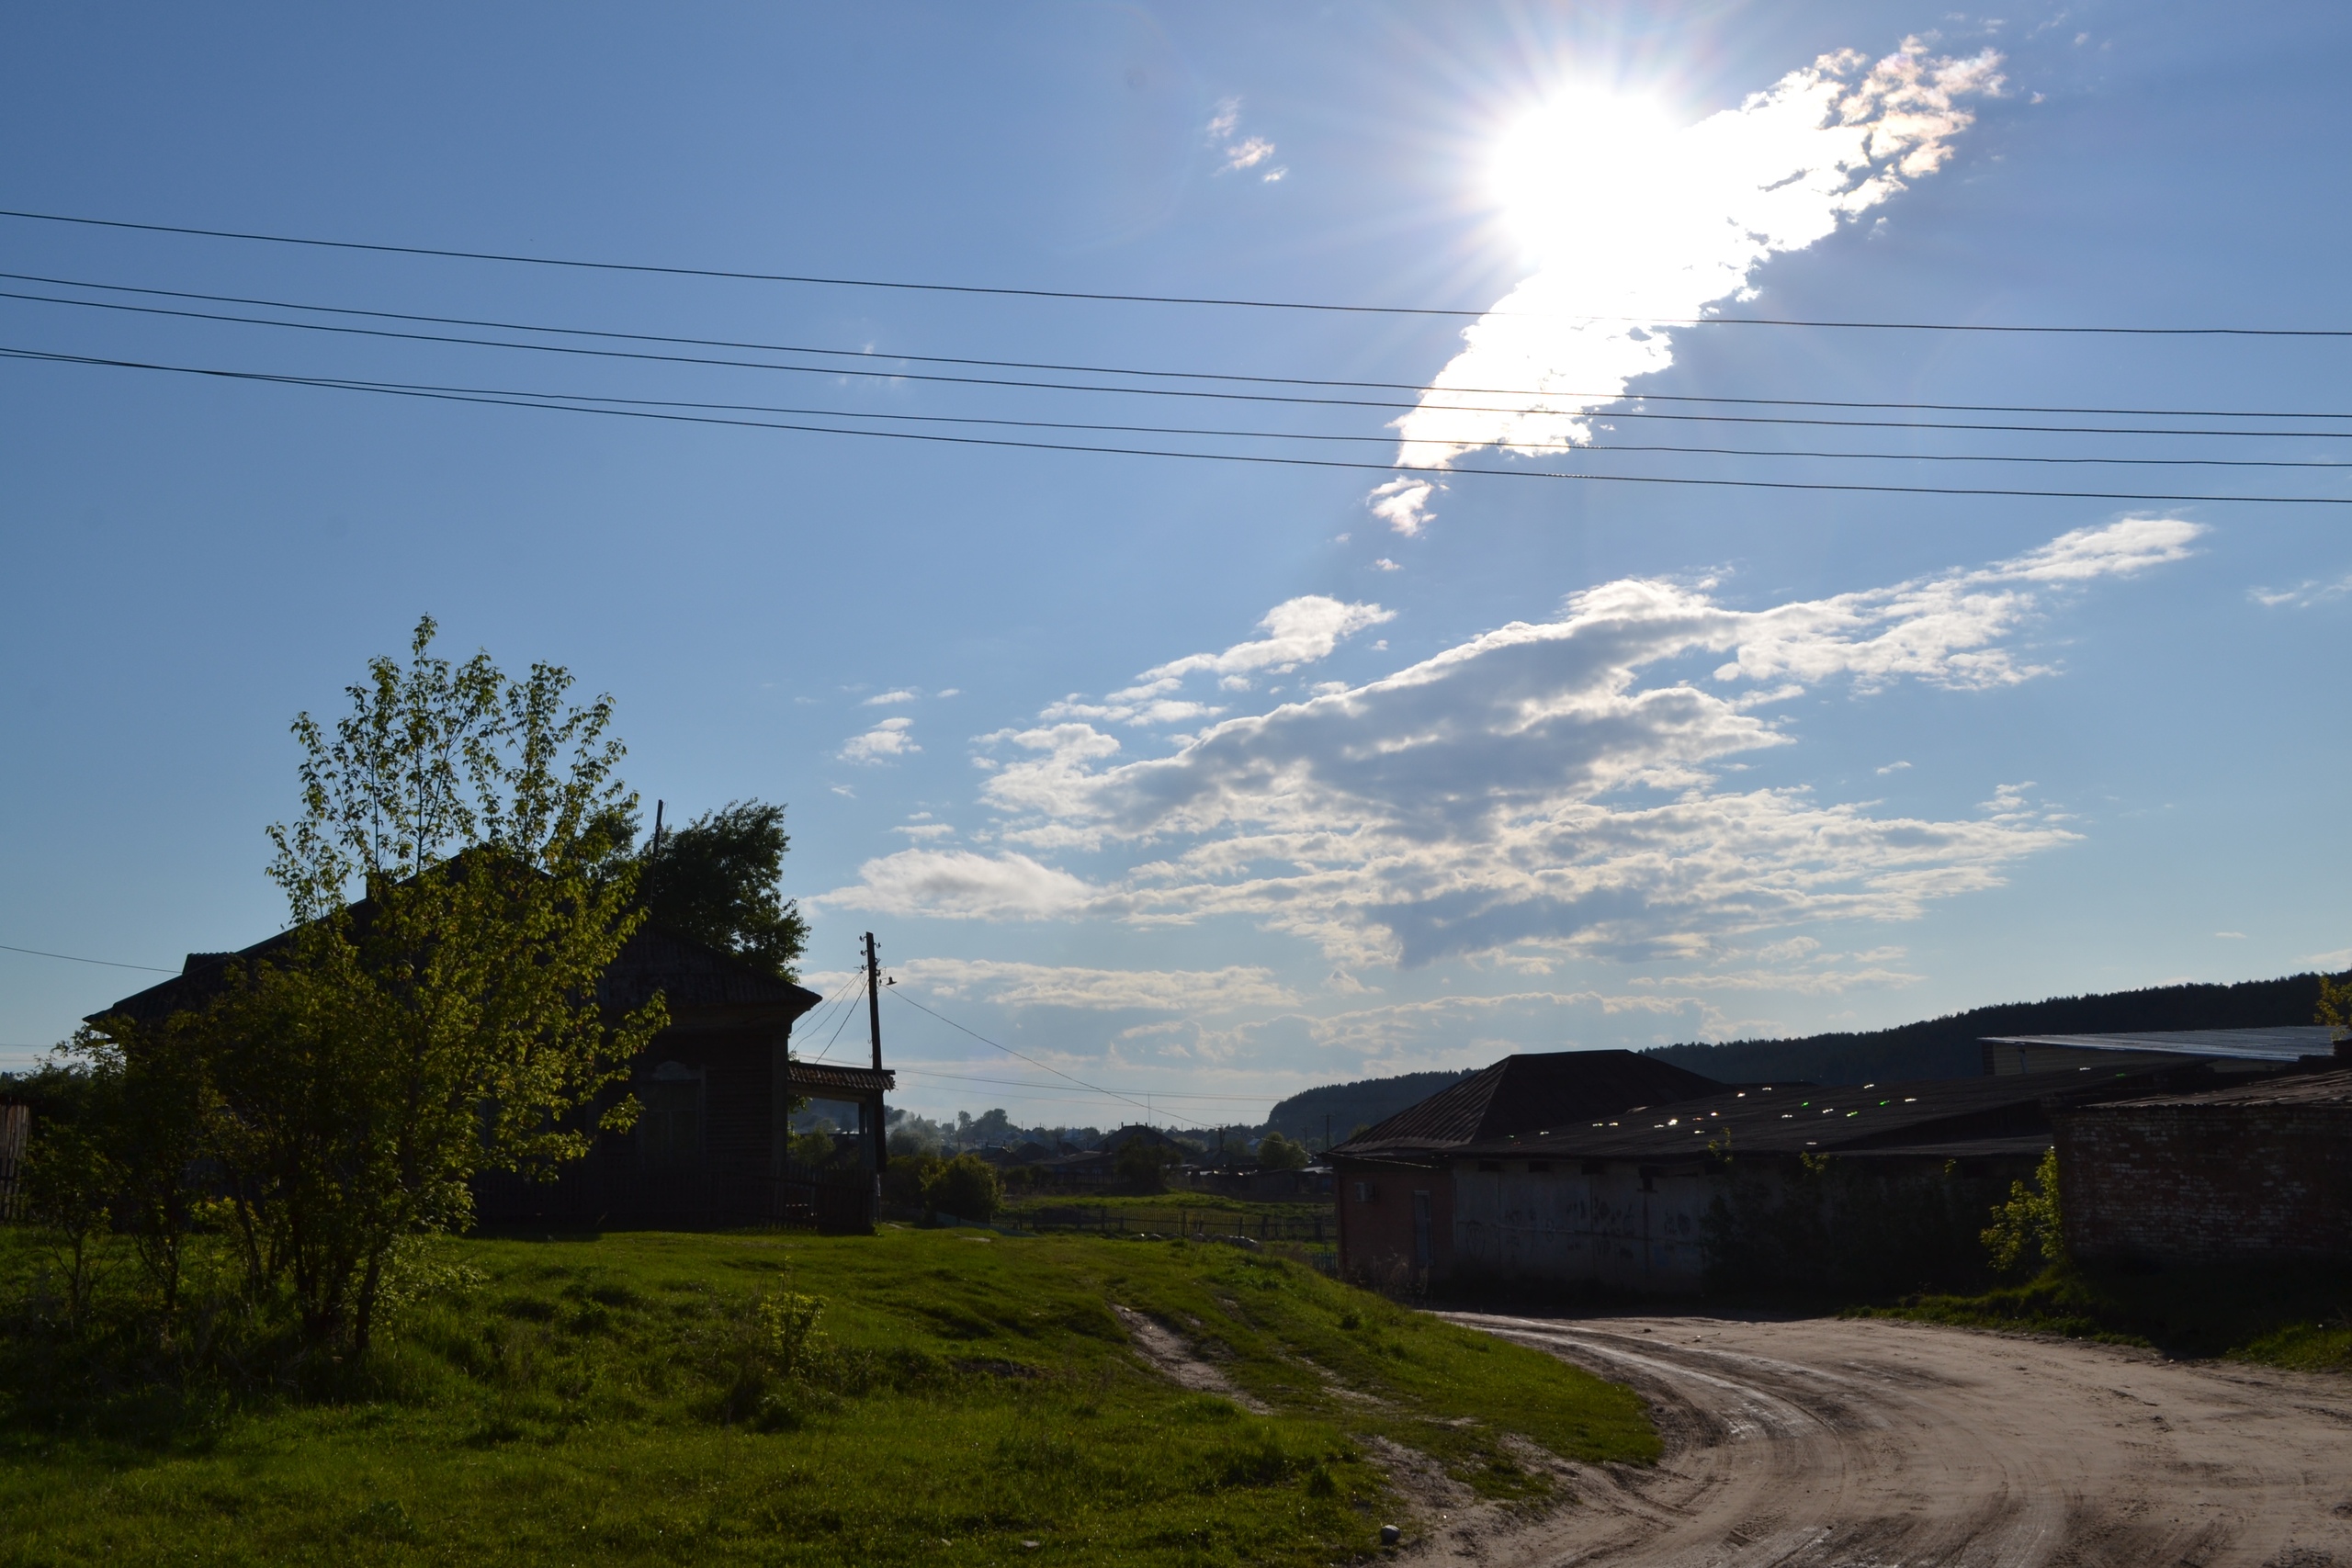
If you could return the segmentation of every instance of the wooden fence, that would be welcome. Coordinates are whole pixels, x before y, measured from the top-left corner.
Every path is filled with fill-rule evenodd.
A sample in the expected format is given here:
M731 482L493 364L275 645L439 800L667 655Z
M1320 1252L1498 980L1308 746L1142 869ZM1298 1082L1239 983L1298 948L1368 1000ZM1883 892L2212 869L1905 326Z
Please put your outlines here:
M25 1218L25 1201L21 1190L21 1179L29 1130L30 1107L19 1102L0 1103L0 1223Z

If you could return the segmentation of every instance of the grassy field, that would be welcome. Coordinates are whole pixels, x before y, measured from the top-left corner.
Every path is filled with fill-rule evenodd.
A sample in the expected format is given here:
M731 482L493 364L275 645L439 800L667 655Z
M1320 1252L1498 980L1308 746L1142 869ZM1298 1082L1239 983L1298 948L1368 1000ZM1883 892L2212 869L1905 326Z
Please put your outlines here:
M2301 1370L2352 1372L2352 1270L2320 1268L2182 1268L2134 1272L2072 1268L2054 1269L2030 1283L2006 1287L1974 1296L1923 1296L1892 1307L1860 1309L1865 1314L1962 1325L2045 1333L2151 1347L2179 1357L2220 1357Z
M1648 1461L1657 1444L1636 1398L1544 1356L1459 1330L1284 1262L1227 1246L890 1228L877 1238L643 1234L446 1243L435 1259L441 1288L405 1311L364 1382L335 1401L303 1400L198 1357L175 1372L44 1338L23 1309L36 1260L22 1234L0 1228L0 1280L15 1301L0 1374L0 1562L893 1563L905 1562L1324 1564L1366 1552L1399 1506L1369 1454L1385 1439L1419 1450L1489 1496L1537 1498L1546 1483L1510 1456L1511 1433L1568 1458ZM1147 1313L1192 1340L1264 1415L1177 1387L1134 1355L1113 1305ZM780 1354L775 1304L792 1295L821 1299L820 1339Z

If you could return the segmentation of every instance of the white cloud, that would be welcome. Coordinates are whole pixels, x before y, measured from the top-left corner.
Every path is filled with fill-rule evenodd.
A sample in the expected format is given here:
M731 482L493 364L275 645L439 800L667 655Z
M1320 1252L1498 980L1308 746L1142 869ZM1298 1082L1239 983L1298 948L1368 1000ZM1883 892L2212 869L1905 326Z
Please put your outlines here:
M1089 904L1093 893L1081 879L1014 852L986 855L972 852L911 848L863 863L859 883L804 902L899 915L920 914L951 919L1027 919L1053 918L1076 913Z
M1385 571L1394 571L1401 570L1399 564L1392 559L1384 557L1375 559L1373 564L1375 570Z
M1222 161L1216 174L1223 175L1261 168L1261 179L1268 184L1280 181L1288 172L1286 168L1271 164L1276 151L1274 143L1261 135L1239 135L1240 99L1233 97L1221 100L1205 129L1208 142L1218 150Z
M1170 696L1192 674L1218 674L1220 689L1241 693L1252 688L1252 673L1282 673L1330 656L1341 640L1360 630L1393 619L1396 613L1373 604L1350 604L1321 595L1296 597L1274 607L1258 623L1267 637L1230 646L1222 652L1189 655L1144 671L1130 687L1111 693L1102 702L1089 702L1075 694L1047 706L1039 716L1050 722L1068 720L1148 725L1185 723L1223 714L1226 708Z
M1122 970L967 959L919 959L895 966L895 974L947 996L968 996L1011 1008L1044 1006L1097 1010L1130 1010L1220 1012L1240 1008L1295 1005L1299 998L1263 967L1232 966L1208 971Z
M2044 597L2183 557L2199 528L2174 519L2131 519L2069 534L2012 560L1826 598L1742 611L1713 603L1703 587L1626 579L1575 594L1555 621L1500 626L1377 681L1312 695L1207 727L1167 756L1122 761L1118 740L1083 721L981 737L1023 751L987 774L982 799L1007 818L1001 839L1032 852L1122 852L1131 860L1124 874L1091 887L1061 874L1048 899L944 891L939 913L1083 911L1152 925L1237 915L1313 940L1342 965L1425 961L1464 953L1704 958L1736 935L1829 919L1907 919L1934 900L1999 885L2007 863L2074 837L2018 784L2001 784L1978 817L1955 820L1883 817L1792 787L1730 791L1721 782L1739 754L1793 743L1765 707L1835 679L1864 693L1905 678L1962 690L2003 687L2047 672L2002 644L2042 612ZM894 908L925 908L919 851L866 868ZM1208 670L1271 663L1268 640L1159 668ZM1003 875L1033 885L1047 868L1014 855ZM1856 971L1844 984L1901 984L1897 972ZM1328 637L1300 637L1288 651L1329 647Z
M2329 582L2308 580L2290 589L2275 590L2257 588L2249 590L2249 597L2265 607L2305 608L2339 598L2352 592L2352 573Z
M838 754L840 760L858 763L873 764L918 752L922 749L911 739L911 719L899 716L882 720L870 730L849 740Z
M1911 769L1912 765L1908 761L1898 761L1875 769L1876 773L1883 776Z
M906 689L895 689L863 700L862 705L870 706L897 705L919 701L919 693Z
M1463 333L1464 346L1426 389L1417 408L1399 420L1399 467L1439 469L1470 451L1495 446L1522 451L1591 441L1593 412L1622 398L1630 380L1665 369L1675 357L1669 324L1696 318L1724 301L1754 298L1754 272L1773 254L1804 249L1944 164L1973 117L1962 101L2000 91L1999 56L1989 50L1969 59L1932 58L1915 38L1873 66L1857 51L1826 55L1732 108L1679 130L1647 119L1636 106L1571 95L1528 121L1510 141L1498 171L1514 224L1540 255L1535 271ZM1408 534L1427 522L1426 491L1399 517L1381 509L1410 493L1393 480L1374 492L1373 507Z
M2246 934L2241 931L2218 931L2212 933L2215 938L2230 940L2246 940Z
M1402 477L1386 481L1372 490L1365 498L1367 508L1398 533L1409 536L1419 534L1429 520L1429 503L1438 486L1430 480Z
M919 840L926 840L953 836L956 830L951 825L933 822L920 822L897 825L891 830Z

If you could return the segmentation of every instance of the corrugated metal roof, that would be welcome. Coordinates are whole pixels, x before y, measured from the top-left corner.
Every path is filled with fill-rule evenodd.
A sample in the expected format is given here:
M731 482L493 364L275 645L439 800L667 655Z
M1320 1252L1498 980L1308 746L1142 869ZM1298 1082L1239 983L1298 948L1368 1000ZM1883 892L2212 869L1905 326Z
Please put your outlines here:
M2150 1096L2110 1103L2095 1108L2101 1112L2127 1112L2148 1109L2198 1109L2267 1106L2352 1107L2352 1069L2282 1076L2254 1084L2185 1094Z
M826 1063L809 1063L794 1059L788 1068L789 1082L796 1094L820 1089L834 1089L863 1093L895 1089L895 1076L890 1071Z
M1724 1092L1721 1082L1647 1056L1622 1049L1514 1055L1404 1111L1340 1145L1340 1152L1370 1155L1384 1152L1423 1151L1569 1126L1635 1105L1666 1104Z
M2305 1055L2327 1055L2333 1051L2335 1030L2328 1025L2249 1029L2077 1034L2034 1034L1984 1038L1994 1043L2046 1045L2109 1052L2154 1053L2291 1063Z
M1650 1105L1636 1112L1587 1118L1582 1126L1513 1138L1475 1140L1452 1152L1465 1156L1649 1159L1694 1158L1713 1149L1739 1154L1794 1155L1954 1147L2029 1138L2048 1130L2050 1108L2086 1099L2145 1092L2180 1065L2162 1058L2147 1057L2074 1072L1833 1087L1758 1086L1684 1102Z

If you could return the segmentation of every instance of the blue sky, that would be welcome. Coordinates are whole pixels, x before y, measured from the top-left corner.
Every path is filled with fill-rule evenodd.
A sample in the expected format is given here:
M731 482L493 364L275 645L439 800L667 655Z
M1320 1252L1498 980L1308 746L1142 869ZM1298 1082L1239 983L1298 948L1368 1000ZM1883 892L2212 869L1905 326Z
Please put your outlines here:
M789 887L815 916L811 983L832 993L868 928L909 998L1056 1068L1192 1119L1247 1118L1306 1084L1544 1050L1880 1025L1991 1001L2347 962L2342 681L2352 581L2345 508L1554 481L1463 469L2238 495L2352 495L2312 471L1596 453L1611 445L2334 461L2346 441L1757 426L1656 419L1694 397L2302 412L2343 411L2352 342L1659 326L1709 313L1922 322L2338 327L2352 215L2341 9L2145 5L1474 6L1069 5L11 11L0 28L0 207L170 224L738 270L1091 291L1447 307L1466 319L1047 300L555 270L0 220L1 271L95 284L874 354L888 375L814 375L434 344L0 299L0 346L281 374L897 415L899 430L1345 457L1396 472L1067 454L611 418L21 360L0 363L0 944L161 967L276 929L262 828L293 809L292 715L319 709L428 611L452 650L560 661L616 701L634 786L683 815L750 795L789 803ZM1105 1123L1126 1110L901 1006L886 1015L910 1107ZM1356 409L923 381L912 355L1385 383ZM0 951L0 1063L25 1063L141 975ZM1293 430L1348 442L1045 434L919 417ZM170 303L19 281L9 292Z

